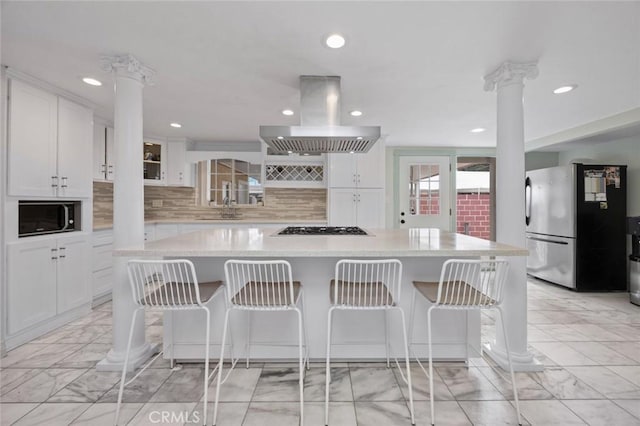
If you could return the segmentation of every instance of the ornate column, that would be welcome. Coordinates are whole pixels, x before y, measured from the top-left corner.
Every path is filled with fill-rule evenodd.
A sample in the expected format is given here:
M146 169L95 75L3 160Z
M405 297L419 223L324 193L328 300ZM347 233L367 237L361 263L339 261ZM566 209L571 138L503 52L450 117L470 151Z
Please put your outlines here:
M101 68L114 74L115 86L114 117L114 152L115 166L113 208L113 249L144 245L144 193L142 164L143 152L143 89L145 84L150 84L154 71L139 62L135 57L129 54L102 58ZM128 259L114 256L113 267L113 309L113 346L105 358L97 364L98 371L118 371L122 369L133 312L135 308L128 279L126 265ZM151 345L145 341L145 329L144 318L138 318L132 341L129 364L133 370L138 367L157 351L156 345Z
M496 161L496 241L519 247L526 247L525 229L525 205L524 184L525 176L524 143L523 82L524 78L532 79L538 76L537 63L519 63L505 62L494 71L485 77L484 90L493 91L497 86L497 138ZM527 301L526 258L522 257L509 258L510 267L504 295L503 312L515 371L541 371L542 367L527 350ZM485 346L486 353L503 368L508 368L505 346L499 319L496 323L496 340Z

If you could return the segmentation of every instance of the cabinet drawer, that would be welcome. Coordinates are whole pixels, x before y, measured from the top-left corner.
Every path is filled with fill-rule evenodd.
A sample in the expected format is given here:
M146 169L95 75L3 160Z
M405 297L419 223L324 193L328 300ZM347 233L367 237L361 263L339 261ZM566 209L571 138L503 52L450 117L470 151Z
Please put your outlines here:
M92 277L92 296L94 299L112 291L113 274L111 269L104 269L104 270L93 272Z
M93 264L92 271L97 271L113 267L112 266L112 253L113 249L112 245L102 245L104 246L93 247Z
M95 231L92 236L93 240L93 245L94 247L106 245L113 245L113 233L110 229L105 231Z

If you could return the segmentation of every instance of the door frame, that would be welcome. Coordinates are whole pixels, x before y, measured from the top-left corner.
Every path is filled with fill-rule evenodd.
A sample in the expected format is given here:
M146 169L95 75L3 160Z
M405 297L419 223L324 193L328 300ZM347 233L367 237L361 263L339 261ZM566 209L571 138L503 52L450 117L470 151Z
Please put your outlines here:
M452 171L457 165L457 161L458 157L496 157L496 148L429 148L387 147L386 156L386 162L387 166L391 165L393 167L387 167L387 181L392 183L386 187L386 200L391 200L386 207L386 222L385 224L387 228L399 228L400 212L399 197L399 193L398 189L400 184L399 173L400 165L400 158L406 156L448 156ZM456 178L455 173L451 173L449 187L450 204L452 211L449 222L449 231L454 233L457 219L456 198Z

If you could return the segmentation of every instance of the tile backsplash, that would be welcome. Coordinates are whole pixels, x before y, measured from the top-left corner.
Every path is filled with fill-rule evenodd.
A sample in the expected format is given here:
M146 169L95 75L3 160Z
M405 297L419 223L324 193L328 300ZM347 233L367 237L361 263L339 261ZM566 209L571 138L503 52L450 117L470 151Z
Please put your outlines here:
M243 219L270 220L300 220L319 221L326 220L326 205L327 193L326 189L293 188L265 188L265 206L237 206L239 216ZM202 207L196 203L196 188L187 187L145 186L144 194L145 220L196 219L215 219L220 218L221 208ZM103 224L113 222L113 184L108 182L96 182L94 184L94 223Z

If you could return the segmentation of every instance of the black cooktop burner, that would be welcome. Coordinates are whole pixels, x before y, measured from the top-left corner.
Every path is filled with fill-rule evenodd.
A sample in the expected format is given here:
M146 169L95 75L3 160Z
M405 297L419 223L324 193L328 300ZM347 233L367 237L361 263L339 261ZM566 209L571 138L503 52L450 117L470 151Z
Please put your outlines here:
M328 226L310 226L302 227L290 226L292 227L287 227L278 233L278 235L369 235L362 229L355 226L346 227Z

